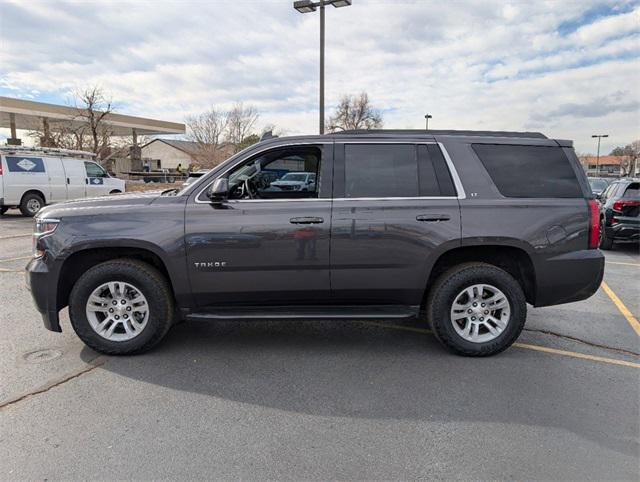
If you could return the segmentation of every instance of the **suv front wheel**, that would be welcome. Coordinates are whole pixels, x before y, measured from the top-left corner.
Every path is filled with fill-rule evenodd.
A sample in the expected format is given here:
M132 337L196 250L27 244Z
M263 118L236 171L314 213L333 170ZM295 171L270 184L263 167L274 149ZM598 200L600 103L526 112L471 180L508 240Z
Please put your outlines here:
M523 329L526 317L526 300L520 284L507 272L495 266L483 263L465 263L452 268L439 277L430 291L427 302L427 318L435 335L444 346L457 353L468 356L488 356L501 352L513 344Z
M75 331L85 344L99 352L110 355L120 355L140 353L150 349L163 338L172 324L174 311L172 294L166 279L156 268L137 260L123 259L104 262L93 267L83 274L74 285L69 300L69 312L71 323Z

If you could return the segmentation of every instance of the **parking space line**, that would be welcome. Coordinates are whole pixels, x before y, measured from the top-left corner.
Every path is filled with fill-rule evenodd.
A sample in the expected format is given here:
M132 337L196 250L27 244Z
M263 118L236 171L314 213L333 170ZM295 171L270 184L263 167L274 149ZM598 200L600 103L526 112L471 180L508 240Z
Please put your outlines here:
M640 368L640 363L636 363L618 359L593 355L577 352L557 349L538 345L516 342L512 346L518 348L570 357L574 358L581 359L634 368ZM396 330L415 332L425 334L434 334L431 330L398 325L386 324L381 322L367 321L360 321L363 323Z
M607 261L604 263L609 264L620 265L624 265L640 267L640 264L638 263L621 262L611 261Z
M1 268L0 267L0 272L15 273L24 273L25 271L24 269L20 270L11 269Z
M569 351L552 348L547 347L516 342L512 346L526 349L576 358L607 363L617 365L636 368L640 368L640 363L636 363L617 359L586 354L578 352Z
M0 259L0 262L5 262L22 260L29 259L33 256L22 256L24 257L19 257L4 259Z
M32 233L27 233L29 234L20 234L4 236L0 236L0 240L9 239L15 238L22 237L32 236Z
M639 337L640 335L640 323L633 315L630 311L623 303L620 299L604 280L602 282L601 287L609 297L616 306L634 330Z

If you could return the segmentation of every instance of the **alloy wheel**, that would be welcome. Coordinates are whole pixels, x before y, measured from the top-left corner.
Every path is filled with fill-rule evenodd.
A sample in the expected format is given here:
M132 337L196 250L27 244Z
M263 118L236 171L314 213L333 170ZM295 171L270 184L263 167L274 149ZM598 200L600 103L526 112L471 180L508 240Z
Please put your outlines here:
M508 299L502 291L493 285L485 284L475 284L460 291L455 298L450 311L451 322L457 334L466 340L475 343L484 343L496 339L506 328L510 320L511 308Z
M143 331L149 319L149 306L146 298L139 289L132 284L120 281L110 281L97 287L88 298L86 305L86 315L90 325L97 334L110 341L125 341L133 339Z

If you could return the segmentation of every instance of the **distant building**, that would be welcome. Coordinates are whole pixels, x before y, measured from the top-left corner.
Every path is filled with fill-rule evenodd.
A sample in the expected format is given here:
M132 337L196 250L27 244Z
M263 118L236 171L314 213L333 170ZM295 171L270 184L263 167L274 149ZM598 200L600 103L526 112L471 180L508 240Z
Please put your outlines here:
M151 169L176 169L179 164L185 169L192 165L199 167L210 167L221 162L233 154L233 148L229 145L221 145L216 149L211 145L203 145L196 142L177 140L155 139L141 147L141 158L149 162Z
M613 176L629 176L638 175L638 172L634 173L630 172L634 167L630 156L616 156L609 155L605 156L600 156L599 159L595 156L580 156L580 162L588 175ZM637 162L635 168L638 169Z

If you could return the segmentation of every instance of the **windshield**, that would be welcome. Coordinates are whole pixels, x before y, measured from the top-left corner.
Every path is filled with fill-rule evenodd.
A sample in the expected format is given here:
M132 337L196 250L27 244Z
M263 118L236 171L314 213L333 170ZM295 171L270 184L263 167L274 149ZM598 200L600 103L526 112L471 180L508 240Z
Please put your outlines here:
M306 175L304 174L300 174L291 173L287 174L280 179L283 181L298 181L302 182L306 181Z
M592 190L595 191L603 191L608 186L607 182L601 179L590 179L589 182Z

